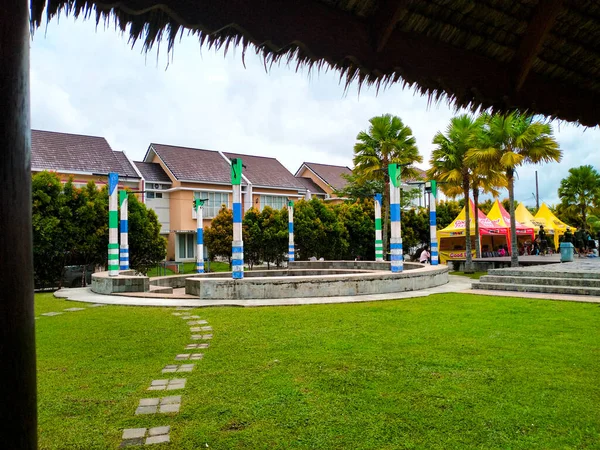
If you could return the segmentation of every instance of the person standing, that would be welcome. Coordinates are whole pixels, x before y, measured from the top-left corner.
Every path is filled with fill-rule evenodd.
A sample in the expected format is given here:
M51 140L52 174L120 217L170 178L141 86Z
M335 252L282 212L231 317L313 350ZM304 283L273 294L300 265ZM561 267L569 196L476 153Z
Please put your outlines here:
M578 227L574 235L575 243L575 247L577 252L580 258L582 254L584 246L584 236L581 227Z
M543 225L540 225L539 231L538 233L538 237L540 249L540 254L545 255L546 255L547 249L547 239L545 230Z

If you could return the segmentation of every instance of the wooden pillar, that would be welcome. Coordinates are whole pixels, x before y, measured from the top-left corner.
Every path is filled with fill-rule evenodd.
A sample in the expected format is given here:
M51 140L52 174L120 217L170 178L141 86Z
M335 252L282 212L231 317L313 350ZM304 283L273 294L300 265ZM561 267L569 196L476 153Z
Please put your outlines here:
M7 449L37 449L35 338L33 308L33 276L31 200L30 144L29 51L29 21L28 0L0 0L0 447Z

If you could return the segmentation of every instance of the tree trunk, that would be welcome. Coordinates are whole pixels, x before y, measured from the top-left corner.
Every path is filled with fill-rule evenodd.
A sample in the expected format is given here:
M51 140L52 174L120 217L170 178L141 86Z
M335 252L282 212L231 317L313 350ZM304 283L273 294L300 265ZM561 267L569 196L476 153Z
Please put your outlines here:
M465 262L464 273L470 274L474 272L472 257L472 251L470 235L470 207L469 194L470 192L468 175L463 176L463 190L465 201L465 243L466 257Z
M2 372L0 387L0 427L1 447L5 449L33 450L37 448L36 375L35 335L33 284L32 225L31 216L30 117L29 70L29 49L30 41L28 0L0 0L0 139L2 143L2 157L0 163L0 280L2 290L0 312L0 365Z
M383 254L384 260L387 260L388 248L388 241L389 219L390 221L389 212L390 208L389 185L389 181L386 181L384 191L382 194L383 198L382 213L382 234Z
M475 231L476 258L481 258L481 248L479 228L478 217L478 206L479 188L474 186L472 190L473 192L474 208L474 212L476 216L474 221Z
M518 247L516 229L515 207L514 202L514 169L507 169L507 176L509 197L510 215L510 224L511 246L511 267L519 267L518 251Z

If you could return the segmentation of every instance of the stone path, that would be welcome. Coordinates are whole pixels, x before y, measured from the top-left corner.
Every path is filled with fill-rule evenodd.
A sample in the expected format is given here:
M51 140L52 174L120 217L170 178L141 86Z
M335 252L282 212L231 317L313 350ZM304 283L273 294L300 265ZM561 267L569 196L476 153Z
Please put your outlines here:
M51 312L41 313L40 316L35 317L33 318L37 320L42 316L47 317L51 317L61 315L65 313L63 312L75 312L82 311L88 308L101 307L106 306L106 304L100 303L95 303L97 304L88 305L85 307L74 307L65 309L61 312Z
M125 447L147 445L171 442L170 437L170 425L152 428L140 428L124 429L122 437L121 448ZM182 407L182 395L154 398L141 398L134 415L177 414ZM187 378L165 378L151 381L147 391L163 391L182 390L186 388ZM168 364L160 372L164 374L170 374L189 373L193 371L195 364ZM186 312L173 312L172 314L186 321L189 325L206 324L207 320L195 320L190 324L189 319L201 319L196 315L191 315ZM175 356L175 360L181 361L188 360L200 360L204 357L204 353L182 353ZM205 349L209 347L209 343L192 343L185 346L185 350ZM189 332L194 333L196 328L204 328L197 331L211 331L213 327L205 326L203 327L191 327ZM212 339L212 335L198 335L201 340ZM195 339L193 334L190 339Z

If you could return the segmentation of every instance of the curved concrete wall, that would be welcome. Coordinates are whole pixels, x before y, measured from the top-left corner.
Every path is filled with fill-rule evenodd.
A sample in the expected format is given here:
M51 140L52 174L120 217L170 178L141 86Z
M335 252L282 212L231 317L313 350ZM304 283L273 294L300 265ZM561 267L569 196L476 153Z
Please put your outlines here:
M125 270L119 272L119 275L115 277L108 276L108 272L97 272L92 275L92 279L91 290L96 293L103 294L107 294L129 292L145 292L149 290L149 278L146 276L135 275L135 270Z
M418 290L442 285L448 282L448 266L425 266L418 264L411 264L415 270L411 270L396 274L386 271L309 276L268 276L248 277L249 272L245 272L245 278L241 280L235 280L223 277L227 274L220 274L221 278L202 276L189 277L185 279L186 294L197 296L202 299L258 299L345 296L390 293Z

